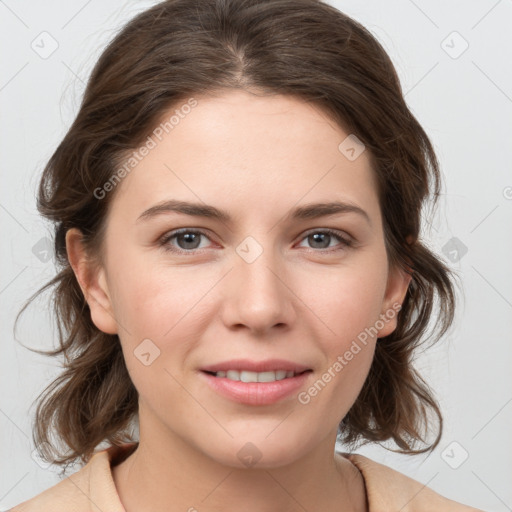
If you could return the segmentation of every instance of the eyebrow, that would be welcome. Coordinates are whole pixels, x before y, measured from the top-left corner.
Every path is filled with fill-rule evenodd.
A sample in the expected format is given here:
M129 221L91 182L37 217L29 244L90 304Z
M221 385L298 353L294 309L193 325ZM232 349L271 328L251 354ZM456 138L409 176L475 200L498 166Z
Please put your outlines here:
M215 219L227 223L233 222L231 216L225 211L210 205L199 203L195 203L176 200L168 200L151 207L146 210L138 217L137 222L148 220L162 214L174 212L187 215ZM372 223L367 212L355 204L338 201L325 203L313 203L298 207L290 212L286 217L296 220L306 220L339 214L354 213L359 215L365 219L371 227Z

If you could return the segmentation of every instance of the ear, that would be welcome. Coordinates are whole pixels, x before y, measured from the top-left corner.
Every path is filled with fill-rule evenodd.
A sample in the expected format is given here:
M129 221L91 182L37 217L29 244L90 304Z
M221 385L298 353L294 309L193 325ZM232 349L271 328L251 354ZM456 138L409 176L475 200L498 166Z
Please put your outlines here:
M105 271L101 265L91 259L86 252L82 240L82 234L77 228L71 228L66 233L66 246L68 259L82 291L91 311L91 318L96 327L103 332L109 334L118 334L117 322L114 317L111 300L107 284Z
M377 337L380 338L390 335L396 328L398 315L406 295L412 276L412 275L401 268L395 267L390 269L387 284L385 296L383 301L382 310L380 318L384 324L383 328L379 329Z

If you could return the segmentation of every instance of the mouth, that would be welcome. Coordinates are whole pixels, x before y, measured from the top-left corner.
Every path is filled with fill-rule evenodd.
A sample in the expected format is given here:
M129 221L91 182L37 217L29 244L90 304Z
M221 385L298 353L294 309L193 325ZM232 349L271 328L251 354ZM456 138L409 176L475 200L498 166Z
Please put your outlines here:
M237 402L244 405L261 406L275 404L286 399L291 400L291 397L307 384L314 369L303 365L281 359L275 359L258 362L246 359L238 359L215 364L201 368L199 374L203 376L205 382L211 390L232 402Z
M281 370L257 372L248 370L232 370L210 371L203 370L203 372L218 378L224 378L233 381L248 383L266 383L284 380L285 379L289 379L313 371L309 369L302 371L285 370Z

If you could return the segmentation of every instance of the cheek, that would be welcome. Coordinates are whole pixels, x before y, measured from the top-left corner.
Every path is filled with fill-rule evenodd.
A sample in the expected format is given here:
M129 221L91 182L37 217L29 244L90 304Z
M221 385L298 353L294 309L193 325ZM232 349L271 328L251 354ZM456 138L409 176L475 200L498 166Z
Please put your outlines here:
M376 341L375 333L372 328L379 316L381 303L380 296L381 290L375 288L374 283L347 279L339 282L337 287L330 288L328 296L319 296L319 309L319 316L323 321L317 333L318 345L324 354L324 362L309 386L297 396L298 402L305 407L304 414L313 417L321 417L327 426L339 423L349 410L357 398L367 377L373 359ZM346 288L339 288L344 284Z
M189 353L201 339L210 322L209 313L211 309L208 293L220 277L207 272L202 273L190 266L174 267L148 265L144 255L130 258L126 254L122 261L113 271L112 275L114 311L120 327L119 331L127 368L136 387L142 395L172 386L173 380L164 370L177 376L181 369L181 362L185 361ZM144 362L151 362L147 367Z
M121 318L125 328L119 331L127 369L136 388L141 396L151 401L166 400L174 396L178 399L183 393L171 375L178 377L179 362L183 361L198 337L194 334L200 330L199 323L194 320L199 308L191 308L200 298L199 291L190 286L190 280L186 281L174 275L172 280L160 272L149 272L141 266L140 273L130 272L116 286L116 315Z
M325 362L314 383L299 400L304 404L311 403L332 415L332 421L337 420L340 413L349 409L357 397L364 383L373 359L376 340L376 325L380 317L387 277L386 267L381 262L387 259L376 258L364 265L350 266L329 273L329 279L323 281L323 286L316 287L316 291L310 294L310 307L321 321L316 334L325 357ZM302 296L307 296L303 287Z
M127 331L135 333L139 336L162 338L187 312L191 310L207 290L208 279L206 282L199 280L196 273L190 268L167 268L163 266L157 268L148 264L143 255L136 258L125 257L123 262L114 269L112 282L113 286L113 302L116 318L126 326Z
M311 310L321 319L332 335L327 338L332 340L332 346L341 349L348 343L366 329L374 325L382 311L383 300L385 293L387 274L386 268L381 264L375 261L371 264L346 266L335 271L331 270L324 280L315 280L323 283L314 289L309 285L305 285L300 296L310 297ZM311 277L307 281L311 283Z

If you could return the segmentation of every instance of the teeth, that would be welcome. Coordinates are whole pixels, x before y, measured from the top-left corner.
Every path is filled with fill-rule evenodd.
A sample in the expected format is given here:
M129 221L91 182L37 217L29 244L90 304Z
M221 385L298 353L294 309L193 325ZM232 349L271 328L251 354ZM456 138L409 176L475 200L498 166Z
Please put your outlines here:
M221 377L236 381L249 382L273 382L277 380L282 380L286 378L290 378L294 376L296 372L283 370L260 372L230 370L226 371L219 371L214 375L217 377Z
M261 372L257 374L258 378L258 382L272 382L276 380L280 380L279 375L276 379L276 374L277 372L272 371L268 371L266 372Z
M258 382L258 373L256 372L246 371L242 371L240 372L239 373L239 377L240 381L245 382Z

